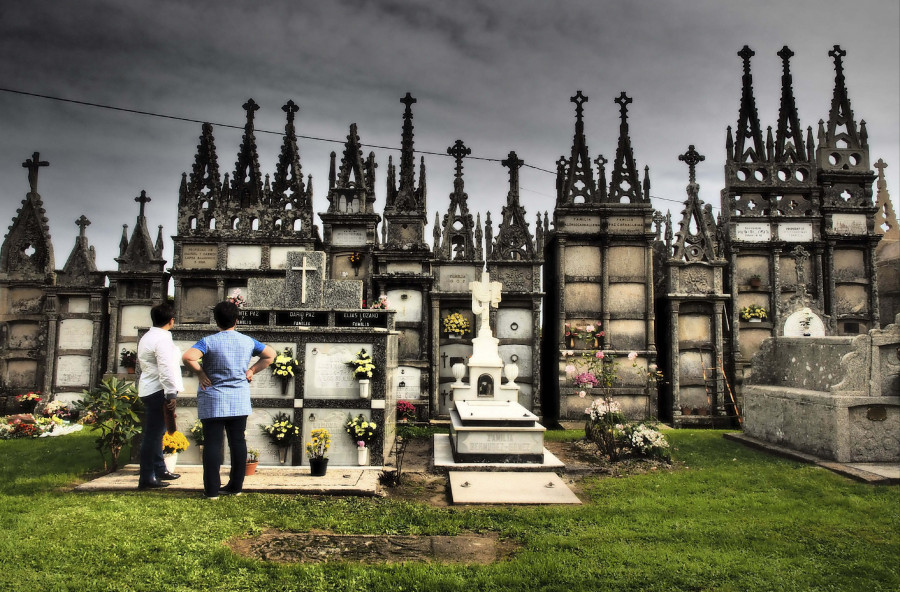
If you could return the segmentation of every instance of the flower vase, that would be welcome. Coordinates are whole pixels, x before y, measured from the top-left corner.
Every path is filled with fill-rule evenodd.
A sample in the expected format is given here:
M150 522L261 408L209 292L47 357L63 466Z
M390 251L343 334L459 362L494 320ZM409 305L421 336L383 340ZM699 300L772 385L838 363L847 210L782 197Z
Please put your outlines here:
M310 476L325 476L327 468L328 458L309 458L310 468Z
M258 461L247 461L246 466L245 472L245 476L249 476L254 475L258 466Z
M358 466L369 466L370 449L366 446L362 446L357 448L358 456Z
M370 390L371 388L371 384L369 379L363 379L359 380L360 392L360 399L369 399L371 394Z
M762 319L757 317L753 317L749 319L750 324L751 323L761 323L762 321Z
M126 367L126 370L127 374L132 375L136 373L136 367Z
M451 340L458 340L462 338L462 336L456 333L448 333L448 338Z
M174 473L177 464L178 458L178 452L172 453L164 453L163 458L166 468L169 473Z
M279 462L283 465L286 463L289 451L289 447L285 446L279 446L278 449Z
M287 395L289 387L290 381L290 377L286 376L282 377L281 378L281 394L283 395Z

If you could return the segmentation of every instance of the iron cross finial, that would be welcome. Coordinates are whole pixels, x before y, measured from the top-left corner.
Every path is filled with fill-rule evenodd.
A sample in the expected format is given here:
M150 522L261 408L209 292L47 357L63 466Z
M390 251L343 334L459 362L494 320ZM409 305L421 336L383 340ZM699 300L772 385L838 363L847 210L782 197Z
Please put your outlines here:
M146 203L150 202L151 198L147 195L145 190L142 190L140 196L133 199L140 204L139 216L144 218L145 212L145 207Z
M406 106L406 109L410 109L412 104L416 103L418 100L412 97L410 92L405 93L407 94L399 101Z
M49 161L41 161L39 157L39 152L34 152L31 159L27 159L22 165L23 167L28 169L28 176L30 187L30 192L36 194L37 194L37 185L39 168L42 167L49 166Z
M688 151L684 154L678 156L679 160L685 162L689 167L689 179L691 184L694 184L696 180L695 169L697 164L705 160L705 156L698 153L695 149L694 145L689 145Z
M471 154L471 150L464 145L463 141L458 139L453 145L447 149L447 153L456 159L456 167L455 178L462 178L463 163L462 165L463 158Z

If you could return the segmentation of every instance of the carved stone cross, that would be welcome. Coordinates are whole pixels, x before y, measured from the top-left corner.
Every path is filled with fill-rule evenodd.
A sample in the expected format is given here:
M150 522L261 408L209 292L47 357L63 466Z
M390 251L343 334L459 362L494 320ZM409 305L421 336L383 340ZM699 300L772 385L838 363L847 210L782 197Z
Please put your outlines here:
M744 45L742 49L736 54L743 59L743 66L745 75L750 75L750 58L756 54L748 45Z
M252 124L254 117L254 112L260 109L259 105L251 98L241 107L247 112L247 116L248 124Z
M880 159L872 166L875 168L879 170L879 176L883 177L884 175L884 169L888 167L888 165L884 162L882 158L878 158Z
M291 269L293 271L301 271L301 303L304 304L306 303L306 292L307 288L306 283L306 271L314 271L318 269L315 267L307 267L307 257L303 255L301 266L292 266Z
M411 105L417 102L418 100L411 96L412 95L407 91L406 95L399 101L405 105L407 110L411 109Z
M694 184L696 180L695 170L698 163L705 160L705 156L698 153L695 149L694 145L689 145L688 151L678 157L680 161L685 162L689 167L689 183Z
M510 151L507 158L501 161L501 164L505 167L509 168L510 172L510 186L513 191L518 191L519 183L519 174L518 169L524 165L524 161L518 158L516 153L514 151Z
M800 245L798 245L792 252L795 259L796 275L798 285L805 285L806 281L805 265L811 255Z
M480 282L470 282L469 287L472 292L472 311L477 315L481 315L481 323L479 331L479 336L483 332L490 333L489 320L489 311L491 307L496 308L501 300L502 283L498 282L491 282L490 277L488 272L484 271Z
M778 56L782 58L783 62L784 73L788 75L789 67L789 62L790 58L794 56L794 52L785 45L777 54Z
M583 116L583 104L588 102L589 98L587 96L583 95L581 90L578 90L575 96L571 97L570 101L576 104L576 116L577 120L581 120Z
M30 192L36 194L37 194L37 185L39 168L42 167L49 166L49 161L41 161L39 157L39 152L34 152L32 158L22 163L23 167L28 169L28 176L30 187Z
M623 90L621 94L613 101L620 105L621 116L624 120L627 116L627 105L633 102L633 99L627 96Z
M90 220L85 217L87 216L81 215L75 222L79 227L79 236L84 238L85 234L85 230L87 226L91 224Z
M140 195L133 200L140 204L139 217L144 217L145 213L145 207L146 203L150 202L151 198L147 195L145 190L142 190Z
M282 108L282 109L287 115L288 122L293 122L295 113L296 113L301 109L293 100L289 100Z
M471 154L471 149L465 146L462 140L456 140L453 146L452 146L447 149L447 153L456 159L456 167L455 178L462 178L463 165L462 164L463 158Z

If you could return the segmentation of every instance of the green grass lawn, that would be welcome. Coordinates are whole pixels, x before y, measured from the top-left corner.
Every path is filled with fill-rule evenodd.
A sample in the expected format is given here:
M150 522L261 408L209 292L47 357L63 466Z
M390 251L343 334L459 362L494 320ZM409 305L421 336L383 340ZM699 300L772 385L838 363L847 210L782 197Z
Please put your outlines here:
M861 484L819 468L769 456L722 439L722 431L667 431L682 469L628 477L585 479L582 507L437 507L397 500L252 494L210 502L197 496L163 492L75 493L70 489L100 469L101 461L90 433L35 440L0 440L0 589L18 591L91 590L343 590L357 592L429 590L561 590L832 590L869 592L900 589L900 488ZM349 563L311 564L277 564L237 557L223 544L228 538L272 527L297 531L316 529L341 533L450 535L463 532L495 532L518 541L523 547L510 561L481 566L417 563L366 566Z

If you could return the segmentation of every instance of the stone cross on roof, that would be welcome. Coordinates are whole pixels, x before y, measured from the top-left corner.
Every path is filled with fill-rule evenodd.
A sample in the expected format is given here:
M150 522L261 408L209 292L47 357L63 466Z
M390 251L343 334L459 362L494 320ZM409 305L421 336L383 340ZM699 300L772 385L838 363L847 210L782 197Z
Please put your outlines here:
M784 73L787 74L789 70L789 59L795 55L793 51L791 50L786 45L776 54L783 59L783 63Z
M579 122L583 117L583 104L589 101L589 97L583 95L582 90L578 90L575 96L571 97L570 101L576 104L576 118Z
M37 185L39 168L42 167L49 166L49 161L41 161L39 157L39 152L34 152L32 158L22 163L23 167L28 169L28 176L30 187L30 192L36 194L37 194Z
M409 109L412 105L418 101L408 92L406 94L400 101L402 103Z
M689 165L689 181L691 184L695 184L696 178L695 170L698 163L705 160L705 156L698 153L695 149L694 145L689 145L688 151L685 154L679 155L678 159Z
M91 224L90 220L85 217L87 216L81 215L75 222L79 227L79 236L84 238L85 234L85 230L87 226Z
M455 177L461 180L462 176L463 164L462 165L463 158L471 154L471 149L465 146L462 140L456 140L453 146L452 146L447 149L447 153L456 160L456 167Z
M287 253L287 270L285 282L285 291L289 306L300 308L317 308L323 306L323 297L325 276L324 271L325 260L322 252L292 252Z
M282 110L287 114L288 122L292 122L294 119L294 114L298 112L300 108L293 100L289 100L283 107L282 105ZM256 109L260 108L257 105Z
M633 99L627 96L628 95L623 90L618 97L613 101L620 105L621 116L623 119L627 118L627 105L633 102Z
M509 168L510 172L510 183L511 187L517 190L519 185L519 174L518 169L522 167L525 164L523 160L519 159L517 155L514 151L510 151L507 158L501 161L502 166Z
M746 45L736 54L743 59L743 66L745 75L750 75L750 58L754 56L755 52L747 45Z
M142 190L140 195L133 200L140 204L139 217L145 217L145 207L146 203L150 202L151 198L147 195L145 190Z

